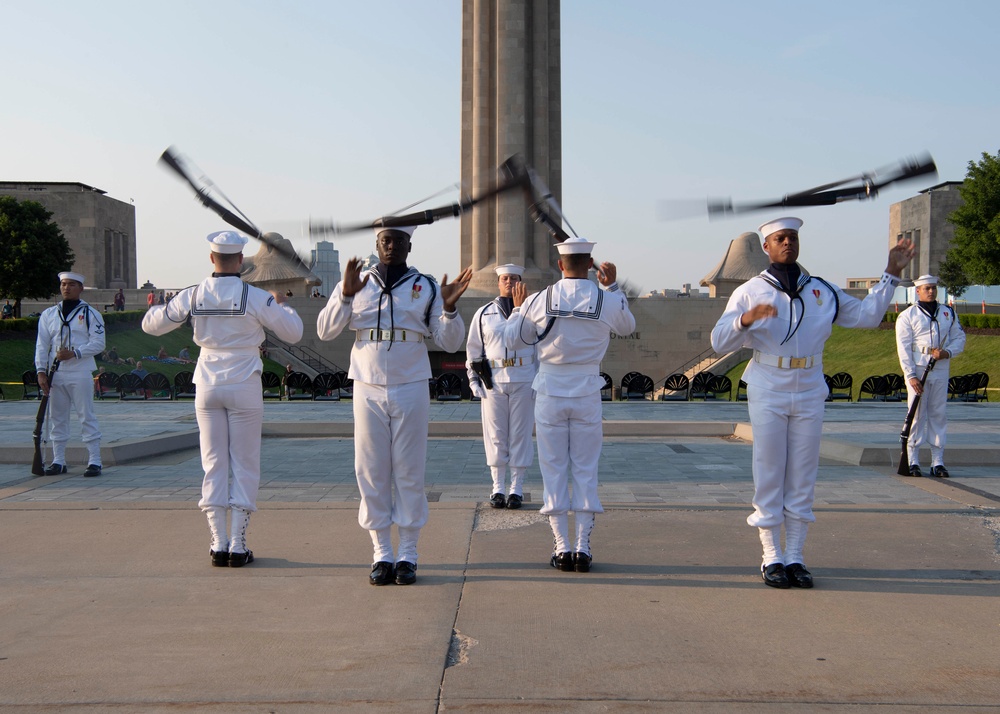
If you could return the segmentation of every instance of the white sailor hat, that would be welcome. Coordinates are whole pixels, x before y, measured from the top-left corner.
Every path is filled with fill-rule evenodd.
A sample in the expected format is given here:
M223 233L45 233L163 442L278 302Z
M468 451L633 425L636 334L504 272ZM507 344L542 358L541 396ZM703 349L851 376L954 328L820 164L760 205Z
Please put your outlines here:
M417 226L389 226L388 227L380 226L375 228L376 236L380 235L382 232L390 230L397 231L404 233L409 237L412 237L413 232L416 230Z
M227 230L225 231L220 231L209 234L206 239L211 245L212 252L224 254L232 254L241 253L244 247L250 240L234 231Z
M560 255L575 254L590 254L595 243L578 236L574 236L560 243L554 244Z
M920 276L913 281L914 287L919 287L927 285L938 285L938 277L928 274Z
M794 217L783 217L764 223L758 228L758 232L762 235L765 240L770 235L779 231L789 229L797 232L804 223L801 219Z
M509 275L523 276L525 269L524 267L516 264L505 264L496 266L495 271L498 276Z
M75 272L68 272L60 272L58 275L60 281L65 280L71 280L79 282L82 286L85 282L85 279L83 275Z

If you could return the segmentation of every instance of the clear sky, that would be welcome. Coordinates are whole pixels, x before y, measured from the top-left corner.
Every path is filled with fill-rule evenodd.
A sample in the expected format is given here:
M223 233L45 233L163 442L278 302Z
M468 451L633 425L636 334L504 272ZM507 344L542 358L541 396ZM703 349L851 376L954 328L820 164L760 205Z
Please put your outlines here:
M194 200L190 190L156 162L172 143L188 156L262 229L292 233L311 216L351 224L389 213L460 181L461 4L457 0L155 1L0 0L2 84L0 91L0 180L82 182L136 205L139 279L167 288L190 285L208 272L204 235L226 226ZM775 214L754 214L710 223L706 217L664 222L661 201L730 195L736 202L770 198L851 176L927 150L940 168L936 182L964 179L968 162L1000 149L1000 100L996 38L1000 6L995 0L840 2L713 2L562 0L563 209L575 229L598 244L597 253L646 290L696 284L717 263L731 240ZM878 275L886 262L889 206L932 184L919 181L886 190L876 201L802 210L802 265L842 286L846 277ZM422 228L415 234L411 264L439 276L460 269L457 219ZM335 238L342 259L373 252L373 235ZM295 239L300 252L308 255L308 239ZM449 203L453 192L424 207Z

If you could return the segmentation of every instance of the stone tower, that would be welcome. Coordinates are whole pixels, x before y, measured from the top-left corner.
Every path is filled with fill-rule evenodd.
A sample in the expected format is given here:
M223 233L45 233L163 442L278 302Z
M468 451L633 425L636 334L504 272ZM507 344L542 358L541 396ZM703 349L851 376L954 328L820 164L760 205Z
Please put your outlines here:
M561 104L559 0L463 0L461 176L465 192L477 196L495 179L497 166L511 155L519 152L547 184L555 198L561 201ZM493 269L497 264L516 263L526 266L525 280L533 291L558 279L557 254L548 231L532 221L521 193L511 192L484 203L461 218L461 265L473 267L474 275L470 290L482 294L496 294L497 279Z

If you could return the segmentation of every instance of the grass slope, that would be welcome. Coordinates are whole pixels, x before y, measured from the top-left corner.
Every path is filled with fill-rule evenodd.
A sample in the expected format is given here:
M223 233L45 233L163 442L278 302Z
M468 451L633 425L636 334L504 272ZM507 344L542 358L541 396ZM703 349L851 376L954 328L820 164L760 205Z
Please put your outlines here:
M107 348L116 347L120 358L130 357L139 360L148 355L156 355L161 345L165 348L168 354L175 357L183 346L187 345L193 358L197 358L200 349L193 343L193 330L186 325L159 337L145 334L137 324L129 327L123 326L107 335L106 340ZM21 376L24 371L33 369L35 339L9 339L0 341L0 381L4 386L4 392L7 398L16 398L21 394L13 388L21 386ZM143 367L150 372L159 372L167 376L172 383L174 376L181 371L193 371L194 365L175 365L145 360ZM97 366L104 366L107 371L123 374L132 370L132 365L113 366L99 361ZM284 366L272 360L265 360L263 368L279 375L284 374Z

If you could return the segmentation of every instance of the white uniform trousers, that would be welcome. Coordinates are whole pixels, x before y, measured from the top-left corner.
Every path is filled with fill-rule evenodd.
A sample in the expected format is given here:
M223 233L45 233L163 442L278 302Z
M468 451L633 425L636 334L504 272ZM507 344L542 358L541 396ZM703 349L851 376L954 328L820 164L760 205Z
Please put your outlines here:
M746 520L752 526L767 528L781 526L786 516L808 523L816 521L812 509L818 468L825 402L828 391L826 386L802 392L775 391L751 385L748 389L748 409L753 432L753 450L752 465L755 490L753 500L754 512Z
M260 479L261 436L263 419L263 404L260 374L255 373L246 381L233 384L209 385L197 384L195 410L200 433L200 443L204 478L199 506L203 509L216 507L241 509L251 512L255 511ZM232 484L228 478L232 469Z
M66 465L66 447L70 437L70 409L74 409L80 421L82 440L89 450L89 464L102 465L100 453L100 442L102 435L93 408L93 378L89 372L61 372L57 370L52 377L46 416L49 421L49 435L53 451L53 463Z
M428 504L424 488L430 402L427 381L390 385L375 385L355 381L353 395L353 410L355 426L355 470L361 498L358 521L362 528L373 530L388 529L394 524L402 528L423 528L428 518Z
M487 391L487 397L481 401L483 434L487 465L500 467L527 468L531 466L533 454L532 433L534 426L535 395L530 382L512 382L508 383L494 383L493 388Z
M543 505L539 512L546 515L564 514L568 511L602 513L603 509L598 496L598 464L603 441L602 408L599 391L594 394L576 397L560 397L538 393L535 402L536 437L538 446L539 465L543 479ZM570 477L573 484L572 499L569 490Z
M931 451L931 466L943 465L943 455L946 442L946 416L948 389L948 379L943 375L935 380L932 370L925 383L922 396L912 423L907 447L910 464L920 465L919 451L924 442L929 443ZM915 395L908 381L907 383L908 399L908 408L912 403Z

